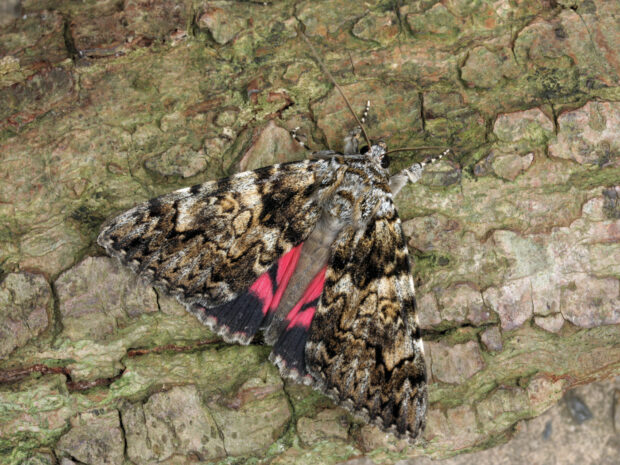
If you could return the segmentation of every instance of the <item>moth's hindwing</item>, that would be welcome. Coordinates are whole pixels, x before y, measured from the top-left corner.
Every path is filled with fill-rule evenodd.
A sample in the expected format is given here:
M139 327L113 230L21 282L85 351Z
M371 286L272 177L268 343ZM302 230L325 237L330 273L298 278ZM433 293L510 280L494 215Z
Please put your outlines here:
M183 189L145 202L109 221L102 228L97 242L111 254L166 292L175 296L193 313L227 339L248 343L260 324L261 317L256 315L256 307L262 307L266 284L259 279L267 276L270 269L277 274L277 260L303 241L313 229L320 214L319 202L332 185L335 173L328 160L307 160L263 168ZM249 294L251 288L257 292Z
M246 291L227 303L213 307L205 307L199 304L192 304L188 309L202 322L223 337L225 341L249 344L258 330L277 308L283 293L296 267L303 243L300 243L280 258L269 270L258 277Z
M310 329L305 351L308 371L323 389L339 403L385 430L394 432L402 437L415 438L424 427L427 402L426 373L423 357L423 349L415 316L415 300L407 249L400 222L393 205L384 205L385 216L369 222L365 229L346 228L336 240L326 272L324 290ZM391 199L385 197L384 202L391 204Z

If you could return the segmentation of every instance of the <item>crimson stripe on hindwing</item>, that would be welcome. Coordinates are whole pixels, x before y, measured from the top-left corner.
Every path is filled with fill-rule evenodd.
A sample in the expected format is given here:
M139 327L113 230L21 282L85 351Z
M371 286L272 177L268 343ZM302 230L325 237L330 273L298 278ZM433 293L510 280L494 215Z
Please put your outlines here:
M219 334L227 341L232 341L247 344L251 341L267 316L277 308L283 293L295 269L303 243L295 247L283 256L266 272L259 276L246 292L231 301L217 307L208 307L198 304L192 305L192 310L202 321Z

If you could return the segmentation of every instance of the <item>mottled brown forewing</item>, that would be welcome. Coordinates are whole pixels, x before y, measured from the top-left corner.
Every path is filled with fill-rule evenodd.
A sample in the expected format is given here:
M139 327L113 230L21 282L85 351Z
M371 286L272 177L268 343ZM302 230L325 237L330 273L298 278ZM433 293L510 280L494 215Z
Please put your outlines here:
M407 250L398 216L392 205L385 216L369 223L365 229L346 228L335 242L327 271L325 286L318 310L312 322L306 353L307 369L330 396L346 407L382 428L404 437L415 438L424 427L427 400L426 377L422 346L415 316L415 301Z
M107 252L186 304L198 302L204 306L215 306L230 301L243 292L282 255L301 242L312 230L320 213L318 203L321 191L327 187L325 161L305 161L276 165L179 190L143 203L111 220L103 226L97 241Z

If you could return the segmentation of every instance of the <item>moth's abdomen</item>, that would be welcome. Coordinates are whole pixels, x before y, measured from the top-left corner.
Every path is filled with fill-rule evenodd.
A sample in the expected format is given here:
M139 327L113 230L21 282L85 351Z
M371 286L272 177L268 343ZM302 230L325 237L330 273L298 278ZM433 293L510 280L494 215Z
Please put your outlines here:
M287 314L284 320L284 328L274 345L270 358L278 367L283 374L305 384L312 384L313 380L306 369L305 348L311 325L323 291L325 279L326 267L325 265L314 277L297 303Z

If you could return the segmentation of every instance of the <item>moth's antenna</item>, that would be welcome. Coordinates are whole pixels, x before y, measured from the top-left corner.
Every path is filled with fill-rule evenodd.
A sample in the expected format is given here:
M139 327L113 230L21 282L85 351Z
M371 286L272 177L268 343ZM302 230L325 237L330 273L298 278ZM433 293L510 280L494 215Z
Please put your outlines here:
M370 149L372 145L369 138L362 123L353 109L349 101L343 91L334 78L330 72L324 64L318 55L314 47L310 41L305 35L303 31L298 27L297 30L298 32L305 41L309 47L312 53L319 64L323 71L328 77L337 89L343 98L348 108L353 115L362 131L367 144Z
M452 150L448 148L444 152L437 156L432 156L419 163L423 167L430 164L434 163L440 160L447 154Z

